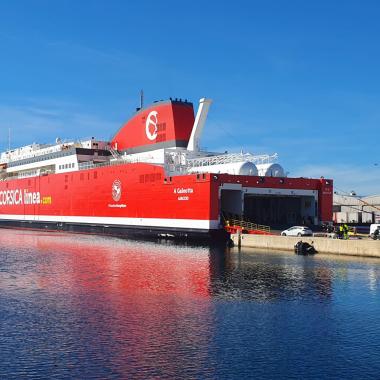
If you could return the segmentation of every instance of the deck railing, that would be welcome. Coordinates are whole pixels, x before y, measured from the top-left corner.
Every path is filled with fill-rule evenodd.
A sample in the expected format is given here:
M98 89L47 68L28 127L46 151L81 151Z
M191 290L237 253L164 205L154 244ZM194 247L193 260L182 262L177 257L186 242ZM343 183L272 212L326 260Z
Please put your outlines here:
M223 213L222 216L223 217L225 226L230 227L237 227L243 229L241 230L254 231L259 231L264 233L269 234L271 233L270 226L254 223L250 221L245 220L241 217L230 214Z

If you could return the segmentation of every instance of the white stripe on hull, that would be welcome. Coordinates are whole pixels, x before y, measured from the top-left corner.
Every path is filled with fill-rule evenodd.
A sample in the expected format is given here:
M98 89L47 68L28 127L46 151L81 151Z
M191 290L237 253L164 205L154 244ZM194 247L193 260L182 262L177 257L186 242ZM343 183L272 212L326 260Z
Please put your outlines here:
M85 224L108 225L121 225L127 227L129 226L134 227L160 227L200 229L204 230L217 229L219 228L219 221L217 220L178 219L150 218L104 217L93 217L71 216L29 215L0 214L0 219L5 220L40 222L51 222L74 223Z

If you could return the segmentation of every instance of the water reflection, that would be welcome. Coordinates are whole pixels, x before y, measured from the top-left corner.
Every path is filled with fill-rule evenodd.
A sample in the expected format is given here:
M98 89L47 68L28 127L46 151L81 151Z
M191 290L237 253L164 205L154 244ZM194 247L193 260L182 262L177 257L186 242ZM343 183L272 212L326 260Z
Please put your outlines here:
M1 320L0 351L0 378L41 377L62 378L248 378L254 373L259 378L275 378L286 372L289 377L297 377L301 367L307 372L316 369L316 356L325 364L334 355L343 358L339 363L344 368L346 354L360 371L366 361L352 351L342 354L340 343L354 342L359 352L365 352L367 345L372 344L368 357L377 352L374 347L378 323L374 323L380 311L380 304L377 293L380 275L380 261L336 258L322 256L302 257L286 253L277 253L229 250L219 247L197 247L172 244L140 242L95 236L8 230L0 230L0 316ZM313 342L309 358L305 353L303 343ZM288 357L286 370L275 365ZM295 344L289 352L283 342ZM301 356L309 365L302 366L298 361ZM352 335L353 326L362 334ZM324 374L331 377L327 366ZM365 304L365 315L360 309Z
M141 242L95 236L8 230L0 230L0 270L2 291L22 291L39 290L51 293L67 293L94 292L111 295L120 294L138 294L171 295L179 297L190 297L253 300L288 299L313 297L329 299L332 295L334 279L339 279L340 283L349 282L348 267L355 261L358 269L362 268L370 290L374 292L378 290L379 276L378 261L368 259L340 258L327 258L320 255L313 257L298 257L290 254L260 253L246 250L241 252L235 248L230 250L219 247L199 247L179 245L168 242L155 243Z
M80 292L85 289L105 293L113 292L134 293L174 294L184 296L209 297L209 269L208 250L201 248L196 249L178 246L150 244L117 239L110 239L94 236L84 236L56 233L47 234L35 232L24 232L1 230L2 234L0 238L2 270L3 274L2 283L2 288L6 289L8 285L22 289L41 289L51 292Z
M1 300L10 306L2 311L7 321L4 327L13 333L13 337L1 342L1 352L0 377L21 371L30 374L42 367L44 372L52 370L62 376L86 378L86 369L100 378L132 376L137 378L158 377L180 377L185 373L202 373L205 367L211 376L213 360L209 357L208 346L213 334L213 306L210 300L210 249L136 242L92 236L82 236L1 230L1 269L0 278ZM17 313L9 301L17 299L17 308L22 313ZM16 362L29 357L24 367L20 368ZM30 346L38 347L31 357ZM41 340L50 342L44 348Z
M220 273L215 273L211 282L213 296L217 297L246 300L267 300L283 298L287 299L324 298L330 298L332 293L332 281L333 273L331 268L318 265L311 257L301 258L293 256L288 253L282 254L275 254L268 252L260 254L243 252L233 249L230 253L224 256L224 264L216 266L220 269Z
M9 231L1 235L2 257L2 290L43 290L50 293L68 293L94 292L114 297L118 294L155 295L170 295L187 298L191 297L254 300L267 300L280 298L331 297L333 270L327 266L320 266L311 258L298 258L289 254L275 255L263 255L242 253L235 250L225 250L220 247L189 247L172 244L168 242L159 244L106 238L95 236L82 236L60 233L49 233ZM374 287L376 274L371 272L370 286Z

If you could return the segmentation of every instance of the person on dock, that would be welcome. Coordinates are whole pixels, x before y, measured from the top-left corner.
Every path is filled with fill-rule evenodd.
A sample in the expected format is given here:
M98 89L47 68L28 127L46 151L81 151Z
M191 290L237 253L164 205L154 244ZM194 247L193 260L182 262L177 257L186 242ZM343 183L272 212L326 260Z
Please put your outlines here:
M343 239L344 233L344 229L343 224L341 224L338 229L338 237L339 239Z
M374 231L373 236L373 240L377 240L379 239L380 229L378 226L377 229Z
M348 225L345 223L343 226L343 235L345 240L347 240L349 238L348 234L349 230Z

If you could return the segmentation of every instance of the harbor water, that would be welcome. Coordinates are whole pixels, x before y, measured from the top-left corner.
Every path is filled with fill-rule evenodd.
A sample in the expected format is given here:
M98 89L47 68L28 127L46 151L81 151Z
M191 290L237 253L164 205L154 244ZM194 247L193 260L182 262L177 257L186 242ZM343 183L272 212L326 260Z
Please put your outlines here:
M139 242L117 238L38 231L28 231L0 229L0 379L7 379L328 379L380 379L380 259L348 258L329 255L297 256L289 252L268 252L246 249L183 245L166 242Z

